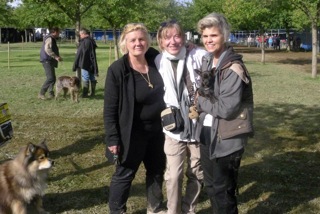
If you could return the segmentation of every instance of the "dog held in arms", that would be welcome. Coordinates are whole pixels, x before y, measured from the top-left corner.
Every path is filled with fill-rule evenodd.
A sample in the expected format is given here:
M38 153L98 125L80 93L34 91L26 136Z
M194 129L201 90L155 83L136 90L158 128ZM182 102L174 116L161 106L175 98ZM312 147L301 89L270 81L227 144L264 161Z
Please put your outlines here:
M75 102L79 102L78 98L80 89L80 81L78 77L74 76L73 77L67 76L61 76L59 77L58 77L56 85L56 93L55 98L57 101L58 96L61 91L63 91L64 95L63 93L64 98L66 98L66 94L69 92L72 101Z
M45 214L49 213L44 210L42 206L42 197L47 185L46 181L48 176L49 169L53 166L54 162L48 157L49 151L45 140L38 145L30 143L18 153L18 154L14 159L7 161L0 165L0 214L27 214L30 208L40 214Z
M214 89L214 75L210 72L212 71L204 71L202 72L198 70L196 70L196 72L201 78L201 82L200 86L197 91L199 95L208 99L213 103L215 102Z

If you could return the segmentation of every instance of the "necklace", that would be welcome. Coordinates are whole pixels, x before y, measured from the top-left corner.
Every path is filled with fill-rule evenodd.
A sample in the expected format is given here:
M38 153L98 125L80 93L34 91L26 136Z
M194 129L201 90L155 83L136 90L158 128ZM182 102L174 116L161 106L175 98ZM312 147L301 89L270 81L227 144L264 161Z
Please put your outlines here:
M139 73L140 73L143 78L147 83L149 88L153 89L153 85L150 80L149 73L148 75L149 71L148 66L147 64L143 65L145 63L142 63L143 68L140 66L135 66L134 63L133 64L130 60L131 67L137 71ZM147 79L143 74L139 71L146 71L147 77Z
M145 76L140 72L139 72L143 78L148 84L148 87L153 89L153 85L150 80L148 72L145 74L147 74L147 78L145 78Z

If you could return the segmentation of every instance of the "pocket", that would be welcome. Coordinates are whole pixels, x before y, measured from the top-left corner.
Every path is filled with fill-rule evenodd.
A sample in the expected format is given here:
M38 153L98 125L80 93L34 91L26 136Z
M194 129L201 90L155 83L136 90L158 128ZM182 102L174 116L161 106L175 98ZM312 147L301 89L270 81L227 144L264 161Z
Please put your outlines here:
M238 115L236 118L229 120L223 119L219 119L219 134L222 139L226 139L239 135L244 134L248 134L253 133L253 129L252 118L251 113L250 113L248 108L244 108Z
M181 152L181 148L183 145L184 144L179 142L179 141L172 138L167 135L165 135L165 139L164 150L165 154L169 156L173 156L177 155Z

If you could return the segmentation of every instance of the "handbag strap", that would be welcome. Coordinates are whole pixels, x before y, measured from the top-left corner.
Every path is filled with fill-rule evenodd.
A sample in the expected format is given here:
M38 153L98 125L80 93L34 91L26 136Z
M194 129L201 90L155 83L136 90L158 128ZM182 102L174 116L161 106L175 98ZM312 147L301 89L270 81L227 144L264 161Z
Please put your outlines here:
M186 62L189 54L189 52L187 49L185 60L183 74L184 80L187 87L189 97L191 105L191 106L195 104L195 95L194 84L191 80L190 76L190 72L188 70Z

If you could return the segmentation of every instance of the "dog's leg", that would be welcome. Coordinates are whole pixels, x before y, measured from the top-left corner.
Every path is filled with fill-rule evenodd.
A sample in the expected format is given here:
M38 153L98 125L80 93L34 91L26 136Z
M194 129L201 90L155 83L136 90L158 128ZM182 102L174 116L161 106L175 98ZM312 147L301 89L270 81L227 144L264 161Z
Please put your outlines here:
M55 100L59 99L58 98L59 92L60 94L61 89L58 88L58 85L56 88Z
M25 205L22 201L17 200L13 200L11 204L11 206L12 214L27 214L27 209Z
M66 95L68 91L68 88L63 88L64 93L63 96L66 100Z
M74 89L70 88L69 92L70 90L71 101L75 102L75 93Z
M79 102L79 98L78 100L79 95L79 91L75 91L75 96L76 102Z
M49 212L45 211L43 207L42 197L40 196L36 196L33 200L34 206L35 204L36 209L39 214L49 214Z

